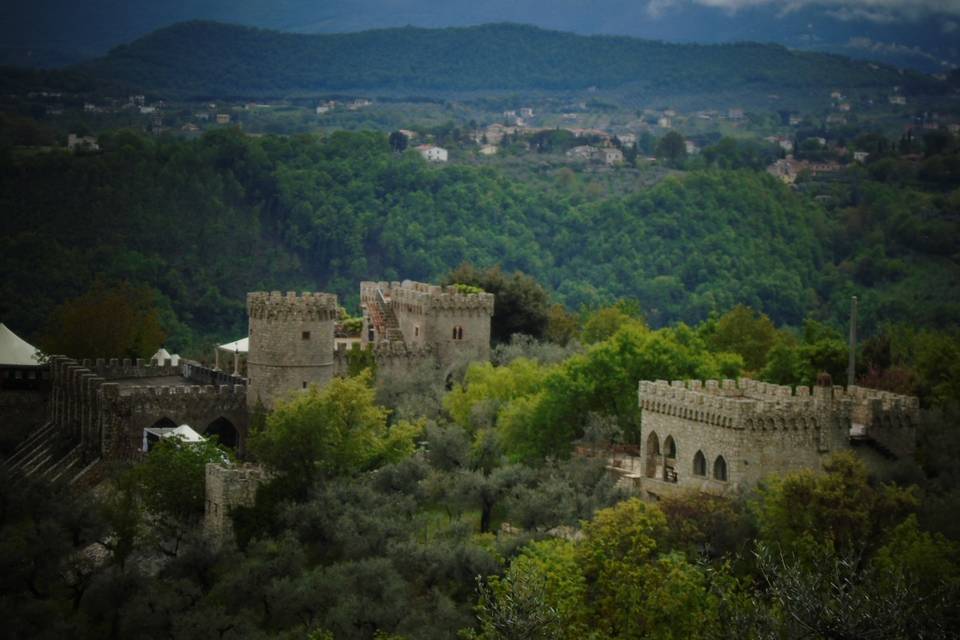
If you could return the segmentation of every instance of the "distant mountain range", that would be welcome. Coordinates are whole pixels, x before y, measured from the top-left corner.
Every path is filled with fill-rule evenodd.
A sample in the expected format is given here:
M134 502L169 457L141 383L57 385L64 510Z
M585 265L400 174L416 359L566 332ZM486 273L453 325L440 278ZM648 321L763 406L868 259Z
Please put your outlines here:
M935 89L935 82L923 75L833 55L791 51L781 46L746 43L718 45L674 44L617 36L582 36L521 25L499 24L462 28L428 29L408 27L346 34L300 35L211 22L189 22L162 29L134 42L114 49L106 56L78 67L89 75L166 95L188 97L251 97L375 89L408 92L498 90L581 90L591 88L668 93L797 89L831 86L892 88L895 84L911 90Z
M883 3L860 0L488 0L188 0L89 0L81 3L64 0L35 0L28 3L8 2L0 10L0 63L45 67L58 66L103 55L111 48L177 22L204 19L299 33L340 33L401 26L439 27L464 26L506 21L583 34L613 34L676 42L714 43L744 41L777 43L791 48L845 54L929 72L943 71L960 64L960 7L952 8L951 3L916 0L887 0Z

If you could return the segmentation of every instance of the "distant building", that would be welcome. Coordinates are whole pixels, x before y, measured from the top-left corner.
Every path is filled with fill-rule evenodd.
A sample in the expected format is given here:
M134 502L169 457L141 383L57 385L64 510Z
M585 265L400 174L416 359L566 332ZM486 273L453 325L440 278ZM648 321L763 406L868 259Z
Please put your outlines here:
M534 110L528 106L523 108L519 109L519 115L524 118L534 118Z
M657 123L659 127L666 129L672 128L672 121L670 117L663 116L658 119Z
M490 156L495 155L498 151L498 146L490 144L486 144L479 147L479 152L481 155Z
M636 145L637 137L634 133L623 133L618 135L617 133L616 138L620 141L621 145L628 146Z
M610 166L618 164L622 164L624 160L624 156L621 150L616 148L611 147L609 148L604 148L599 150L598 159L605 164Z
M892 95L888 98L890 105L906 105L907 101L905 96L897 95Z
M96 137L90 136L78 136L72 133L68 135L67 147L69 151L73 151L80 149L91 151L99 151L100 148Z
M837 107L839 111L844 112L850 112L851 110L851 104L848 102L842 102L844 103L840 103Z
M684 142L687 155L691 155L696 154L700 152L699 146L694 142L690 140L685 140Z
M792 114L788 116L788 124L791 126L796 126L800 124L802 120L800 116L796 114Z
M430 162L448 162L448 151L438 146L426 144L416 147L416 148L423 158Z
M863 163L867 160L869 156L869 152L861 151L853 151L853 158L855 162Z
M139 114L147 115L156 113L157 109L155 106L139 106Z
M224 113L217 113L216 116L216 124L229 124L231 121L231 115Z
M728 110L728 118L731 120L740 120L744 118L744 110L741 108L732 108Z
M565 155L569 158L577 160L591 160L597 152L598 148L588 145L583 145L570 148Z

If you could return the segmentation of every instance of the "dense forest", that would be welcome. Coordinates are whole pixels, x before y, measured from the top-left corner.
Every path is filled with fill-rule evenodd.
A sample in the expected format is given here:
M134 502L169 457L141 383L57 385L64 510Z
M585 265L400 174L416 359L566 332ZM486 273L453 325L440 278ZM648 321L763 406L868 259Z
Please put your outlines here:
M750 43L719 45L675 44L611 36L581 36L519 25L499 24L465 28L425 29L412 27L328 35L292 34L210 22L188 22L161 29L132 43L114 48L107 56L78 67L98 77L123 82L169 96L214 97L284 96L292 92L371 89L412 91L527 90L581 90L594 86L606 89L628 86L634 90L667 92L762 91L830 86L891 88L898 85L908 91L939 93L942 86L930 77L842 57L792 51L780 46Z
M852 294L862 297L862 325L870 334L889 318L934 328L952 325L960 298L957 236L958 191L920 172L881 161L869 171L853 169L851 180L833 185L830 203L790 189L764 173L718 161L700 163L649 188L624 195L607 195L584 175L520 182L491 167L427 165L415 152L394 153L383 134L339 132L326 137L251 138L226 129L193 141L147 138L124 131L101 135L102 153L0 153L0 265L7 275L0 286L0 315L11 328L35 338L58 304L84 293L93 281L126 282L153 288L174 349L189 349L202 337L224 339L245 334L245 291L303 288L335 292L354 313L360 280L411 278L434 282L462 263L530 273L571 310L594 308L622 299L636 300L652 327L679 321L695 323L742 303L766 313L777 322L798 327L807 316L842 324ZM956 161L957 144L948 140L928 161L949 166Z

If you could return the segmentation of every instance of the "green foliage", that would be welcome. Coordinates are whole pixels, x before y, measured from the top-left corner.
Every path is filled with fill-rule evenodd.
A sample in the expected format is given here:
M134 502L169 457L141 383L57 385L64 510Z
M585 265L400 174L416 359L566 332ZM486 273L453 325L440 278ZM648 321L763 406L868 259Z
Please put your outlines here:
M917 499L911 490L890 486L875 487L868 483L866 469L862 462L849 453L837 453L825 467L827 474L819 475L805 471L771 479L761 490L754 505L761 541L778 545L791 554L804 555L822 547L841 554L856 552L864 548L876 549L887 531L917 507Z
M655 153L657 157L662 159L672 166L676 167L681 165L683 161L687 156L685 141L682 135L674 131L670 131L659 140L656 146Z
M543 287L534 279L520 272L516 272L510 275L504 274L499 266L484 270L480 270L468 264L463 264L444 278L444 282L460 287L469 287L461 293L489 292L495 295L494 315L491 324L491 338L494 343L507 342L513 335L518 333L540 338L545 334L547 320L547 294Z
M229 454L212 440L193 443L188 443L174 437L160 439L151 449L144 462L133 469L131 473L139 496L147 510L156 515L184 522L196 521L203 515L205 503L205 471L207 463L221 463L229 460Z
M148 358L162 345L165 335L155 303L155 295L151 290L125 283L109 288L98 282L88 293L64 303L54 310L40 343L43 351L49 354L62 354L77 358L117 357L122 358Z
M289 476L298 485L308 487L315 478L328 478L354 473L382 462L396 460L412 452L414 434L420 429L405 422L387 427L387 411L374 404L374 390L370 385L370 373L366 373L354 378L335 378L321 389L314 386L279 405L268 415L264 431L251 434L249 446L256 458L279 473Z
M774 342L776 335L776 330L770 318L742 305L738 305L718 319L715 329L709 340L712 348L716 350L737 353L742 357L748 370L755 371L763 367L768 353Z

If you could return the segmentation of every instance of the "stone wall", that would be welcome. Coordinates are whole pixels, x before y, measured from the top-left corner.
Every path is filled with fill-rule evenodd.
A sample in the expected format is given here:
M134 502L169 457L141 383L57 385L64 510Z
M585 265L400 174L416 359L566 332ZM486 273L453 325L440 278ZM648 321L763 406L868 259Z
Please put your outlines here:
M466 360L490 360L490 324L495 302L493 294L485 293L464 294L451 287L444 287L411 281L389 282L361 282L361 305L376 304L379 298L378 291L382 292L397 319L406 344L414 349L424 348L431 349L442 371ZM368 327L364 326L364 340L368 336Z
M257 488L270 477L261 466L246 464L232 465L213 463L208 463L206 467L205 480L205 508L204 529L211 538L218 542L224 542L232 535L232 524L229 511L238 506L249 506L254 504Z
M205 433L215 424L228 423L237 433L239 451L243 450L248 422L245 387L241 385L202 386L189 384L187 380L180 377L181 369L168 363L156 367L144 361L137 361L141 366L129 361L86 360L81 362L61 356L50 357L51 389L48 418L55 424L64 451L80 446L82 462L87 463L100 458L135 459L141 455L143 430L165 419L177 425L188 424L201 433ZM151 381L172 379L182 379L184 383L151 385ZM136 385L128 385L131 380L143 382Z
M334 374L334 330L338 312L336 295L321 293L304 293L300 295L289 291L285 296L279 292L256 292L248 294L247 303L249 318L249 341L247 391L248 406L253 408L260 400L269 410L276 400L311 384L326 385Z
M831 453L846 450L860 450L874 469L883 464L879 460L913 456L919 410L917 399L855 387L803 387L791 388L744 379L718 381L641 381L639 387L643 439L639 463L642 488L653 495L667 495L678 489L690 488L719 493L754 487L763 477L807 469L820 470ZM862 436L856 428L856 420L866 421ZM722 457L721 470L715 466Z

